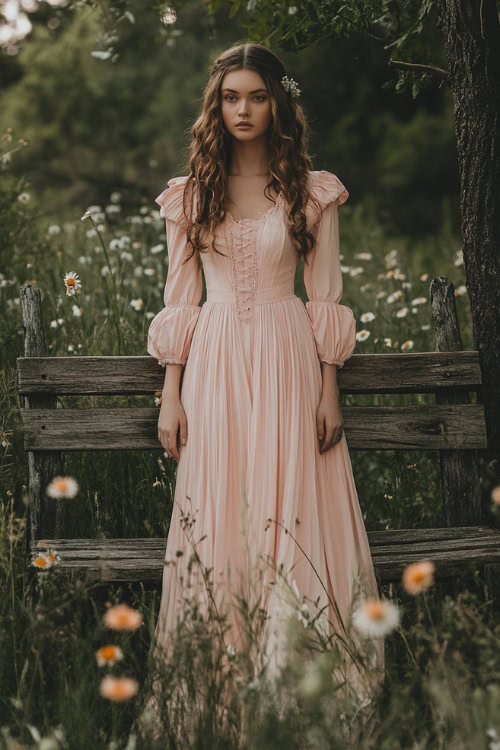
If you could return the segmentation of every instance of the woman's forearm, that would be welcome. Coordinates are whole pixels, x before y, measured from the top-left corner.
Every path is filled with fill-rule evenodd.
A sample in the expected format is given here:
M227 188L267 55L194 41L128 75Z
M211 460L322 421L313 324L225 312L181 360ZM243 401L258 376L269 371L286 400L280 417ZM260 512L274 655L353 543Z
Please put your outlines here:
M339 390L337 380L337 364L330 364L322 361L320 362L322 374L322 394L326 394L336 398L339 396Z
M184 365L173 363L167 363L166 368L165 379L162 394L163 396L171 398L180 398L180 381Z

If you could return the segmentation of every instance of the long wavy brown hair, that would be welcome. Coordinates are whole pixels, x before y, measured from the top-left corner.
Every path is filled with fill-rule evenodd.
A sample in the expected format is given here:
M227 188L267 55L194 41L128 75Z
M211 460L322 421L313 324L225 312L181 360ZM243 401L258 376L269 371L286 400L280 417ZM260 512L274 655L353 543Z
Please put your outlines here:
M221 107L221 84L225 74L232 70L249 69L260 74L270 94L272 120L268 133L271 155L269 170L271 178L265 189L266 198L275 201L266 191L272 189L275 194L282 193L287 207L288 229L299 258L307 255L315 247L316 237L307 227L305 207L310 199L320 211L319 204L308 188L308 171L312 169L312 161L307 152L308 127L304 111L298 99L284 89L280 79L288 74L281 60L265 46L257 43L243 43L233 46L220 54L211 66L209 79L205 87L199 115L191 128L191 141L188 160L189 173L183 196L183 210L187 223L187 239L193 250L183 262L187 262L196 251L205 252L208 245L203 243L201 237L207 231L215 241L215 228L226 219L226 199L228 195L228 175L231 160L232 138L223 121ZM212 241L213 250L221 254Z

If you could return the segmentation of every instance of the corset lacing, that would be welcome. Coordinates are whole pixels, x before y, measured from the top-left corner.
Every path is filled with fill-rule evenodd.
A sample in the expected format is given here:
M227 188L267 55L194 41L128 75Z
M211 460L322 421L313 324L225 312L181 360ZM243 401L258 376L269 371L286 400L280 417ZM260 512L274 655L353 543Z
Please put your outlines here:
M252 318L258 286L257 239L257 231L262 222L277 211L282 198L281 192L277 197L275 203L258 218L234 219L231 214L227 212L230 225L233 287L235 293L237 312L241 321L246 321Z
M231 234L231 250L233 286L236 298L236 308L241 321L248 321L253 315L253 310L255 305L256 293L258 286L258 269L256 248L257 222L251 220L234 222Z

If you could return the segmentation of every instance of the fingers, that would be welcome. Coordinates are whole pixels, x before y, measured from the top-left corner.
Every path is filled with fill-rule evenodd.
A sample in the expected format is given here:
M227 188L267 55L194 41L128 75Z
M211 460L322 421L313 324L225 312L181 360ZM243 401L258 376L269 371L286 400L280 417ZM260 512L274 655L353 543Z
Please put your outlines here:
M177 441L177 432L161 430L159 428L158 433L158 438L168 456L175 459L178 463L180 459L180 454ZM187 425L183 425L180 430L180 442L184 447L187 443Z
M326 429L324 437L323 442L320 447L320 454L323 454L333 446L338 444L342 438L343 432L343 424L334 428ZM319 439L322 439L319 434Z

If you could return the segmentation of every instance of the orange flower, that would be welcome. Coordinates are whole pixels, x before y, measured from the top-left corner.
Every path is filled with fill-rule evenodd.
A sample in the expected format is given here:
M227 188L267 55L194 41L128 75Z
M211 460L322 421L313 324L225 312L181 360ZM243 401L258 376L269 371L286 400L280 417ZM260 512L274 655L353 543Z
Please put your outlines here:
M143 616L141 613L125 604L119 604L108 609L103 618L104 623L109 627L116 630L121 630L132 631L138 629L141 625L143 621Z
M353 623L358 630L365 636L371 638L384 637L394 630L399 625L400 617L400 613L397 604L387 599L369 598L361 602L353 614Z
M426 590L434 583L433 574L435 570L435 564L431 561L422 561L413 563L405 567L402 578L403 586L408 593L415 595L420 593Z
M117 661L123 659L123 653L121 649L117 646L113 645L107 645L97 650L96 655L97 662L99 666L111 666Z
M77 481L73 477L56 476L51 481L47 487L46 491L47 495L56 499L67 498L73 498L78 494L79 488Z
M51 567L53 563L46 555L42 554L35 557L32 561L32 565L40 569L47 569Z
M126 701L136 694L138 690L138 685L137 681L131 678L116 678L108 675L102 679L100 686L100 694L104 697L114 701Z

